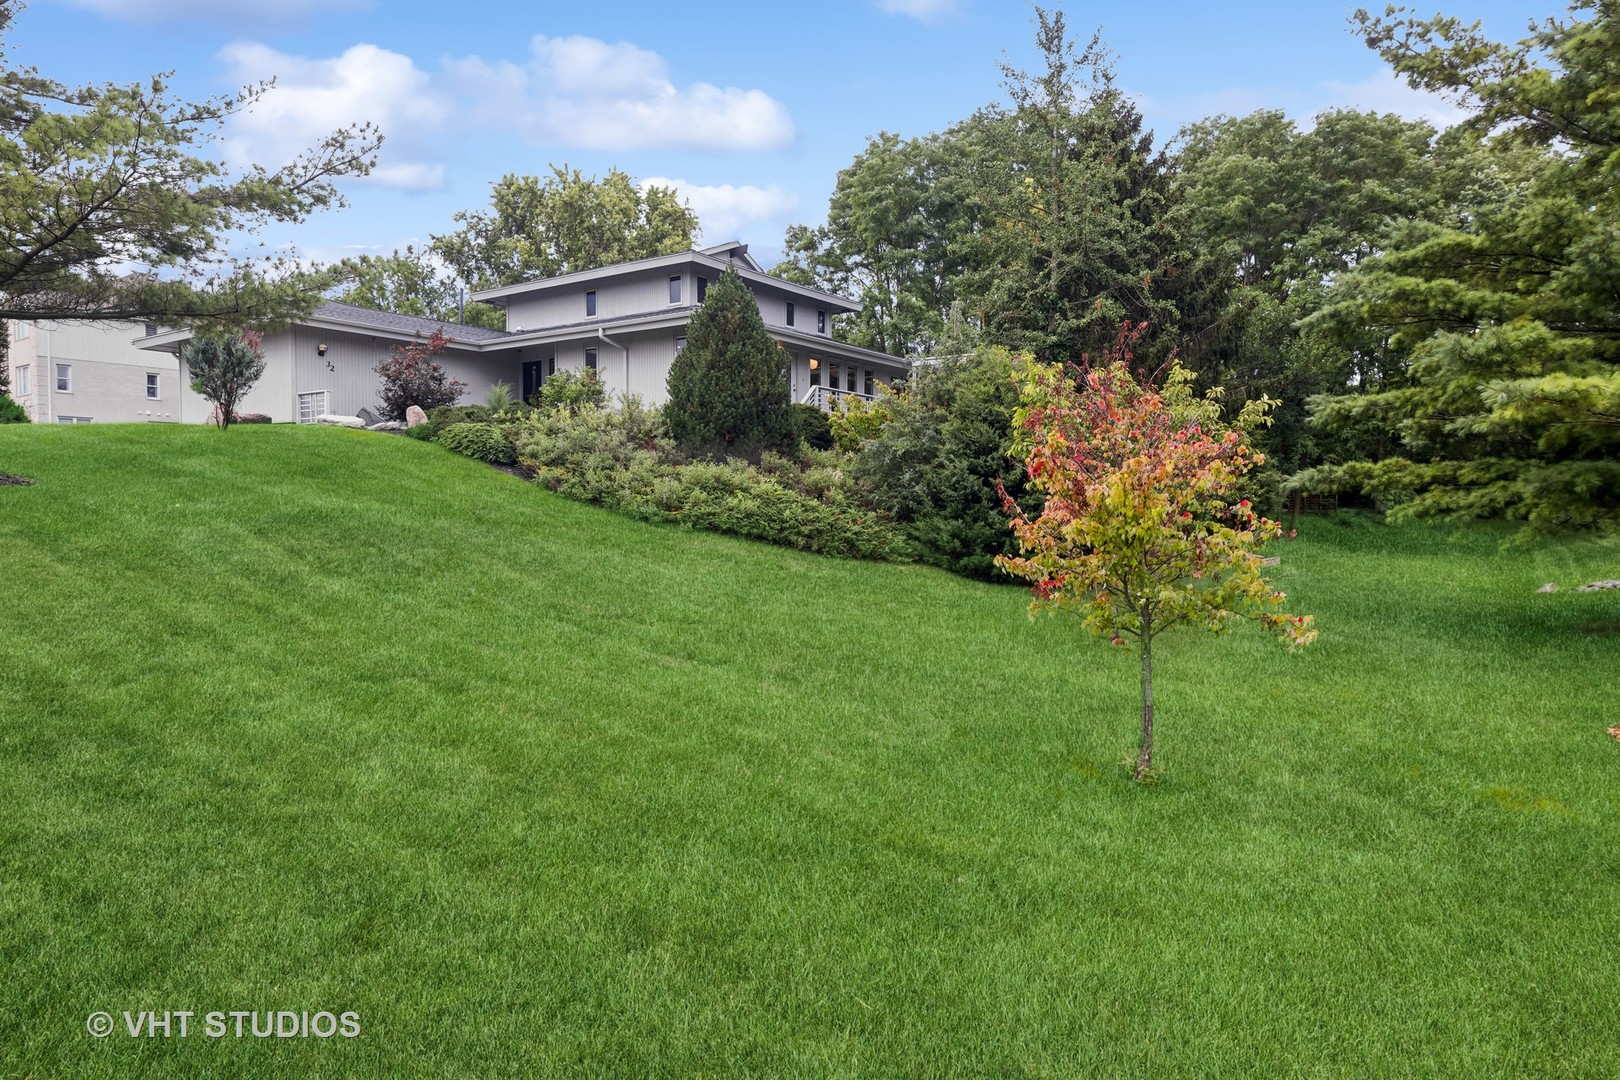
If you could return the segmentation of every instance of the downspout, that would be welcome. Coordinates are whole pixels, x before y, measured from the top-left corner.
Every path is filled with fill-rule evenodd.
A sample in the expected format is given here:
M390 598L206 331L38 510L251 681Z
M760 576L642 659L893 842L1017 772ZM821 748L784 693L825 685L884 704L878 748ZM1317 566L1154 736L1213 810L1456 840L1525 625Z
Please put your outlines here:
M621 350L624 355L624 389L623 394L627 398L630 392L629 387L630 378L629 357L628 347L617 342L607 336L604 329L598 327L598 338L605 343Z
M54 423L54 397L55 377L53 355L53 345L54 331L45 331L40 322L35 322L37 332L50 335L50 339L47 342L46 356L47 362L45 371L41 373L47 376L48 381L42 380L41 384L45 389L45 412L44 423ZM37 369L37 358L35 366Z

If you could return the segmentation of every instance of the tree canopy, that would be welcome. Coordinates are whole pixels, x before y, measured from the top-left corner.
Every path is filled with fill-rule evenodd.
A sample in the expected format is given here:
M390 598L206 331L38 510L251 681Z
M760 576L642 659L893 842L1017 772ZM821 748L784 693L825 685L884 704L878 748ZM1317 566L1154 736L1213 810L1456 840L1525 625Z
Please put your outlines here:
M369 124L343 128L284 165L230 170L204 152L224 122L268 92L269 83L194 103L173 94L164 74L129 85L66 86L31 69L5 64L5 36L19 5L0 0L0 318L146 319L177 323L272 323L315 304L320 286L284 267L241 258L231 252L231 243L271 222L298 222L317 210L343 204L336 181L368 172L382 138Z
M432 237L431 248L464 281L475 288L491 288L638 259L681 252L694 247L698 233L698 218L673 189L657 186L637 187L631 177L616 168L600 179L584 177L578 169L555 165L547 178L509 174L493 185L489 211L460 211L453 218L462 225L457 231Z
M330 269L342 283L334 289L334 298L339 301L363 307L432 319L448 324L464 323L494 329L505 329L505 313L501 308L491 305L465 302L464 285L442 265L431 251L408 245L385 256L363 255L345 259Z
M1620 94L1615 93L1615 57L1620 55L1620 7L1605 0L1577 0L1568 19L1549 20L1516 46L1497 45L1455 19L1357 15L1365 40L1414 85L1449 95L1475 109L1467 123L1497 168L1496 192L1449 223L1412 223L1399 231L1386 250L1344 275L1319 321L1380 328L1411 350L1410 382L1374 394L1335 397L1318 402L1316 420L1328 428L1372 419L1390 426L1402 442L1402 455L1317 469L1297 478L1304 488L1361 487L1413 516L1523 518L1532 530L1620 529L1620 267L1615 244L1620 228Z

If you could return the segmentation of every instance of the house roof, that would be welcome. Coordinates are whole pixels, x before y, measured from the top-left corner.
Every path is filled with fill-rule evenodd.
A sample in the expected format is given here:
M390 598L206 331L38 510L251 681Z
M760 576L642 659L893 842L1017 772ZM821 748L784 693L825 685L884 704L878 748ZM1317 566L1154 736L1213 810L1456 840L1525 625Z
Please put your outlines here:
M695 249L670 255L656 256L491 289L474 291L468 296L471 300L505 306L513 299L556 289L573 288L626 275L693 264L719 271L736 270L746 281L810 300L831 311L852 312L860 310L860 305L838 295L811 287L799 285L765 273L747 252L747 245L735 241L703 249Z
M497 340L510 336L507 331L447 322L443 320L392 313L337 302L327 301L316 308L309 318L308 323L327 323L345 326L356 326L418 334L431 335L435 330L443 329L447 337L464 342Z

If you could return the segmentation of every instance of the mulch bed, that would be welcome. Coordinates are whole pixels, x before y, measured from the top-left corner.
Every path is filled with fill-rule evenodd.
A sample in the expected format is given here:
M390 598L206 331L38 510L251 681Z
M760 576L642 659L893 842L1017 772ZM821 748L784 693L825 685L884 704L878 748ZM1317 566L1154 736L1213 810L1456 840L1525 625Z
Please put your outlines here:
M26 477L3 473L0 473L0 486L28 486L35 482L31 479Z

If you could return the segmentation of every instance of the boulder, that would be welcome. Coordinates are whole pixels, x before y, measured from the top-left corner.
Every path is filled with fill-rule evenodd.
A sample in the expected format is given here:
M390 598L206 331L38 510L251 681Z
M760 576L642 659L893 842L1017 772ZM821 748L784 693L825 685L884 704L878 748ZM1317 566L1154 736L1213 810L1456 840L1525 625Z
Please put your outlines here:
M364 420L368 428L375 428L381 421L381 417L368 408L363 407L357 410L356 414L360 419Z
M357 416L349 416L334 414L322 414L316 418L315 423L357 429L363 429L367 426L364 420Z
M405 425L397 421L382 421L368 426L367 430L386 432L401 432L405 430Z
M427 423L428 419L424 410L417 406L413 405L407 408L406 413L405 424L407 428L414 427L420 424Z

